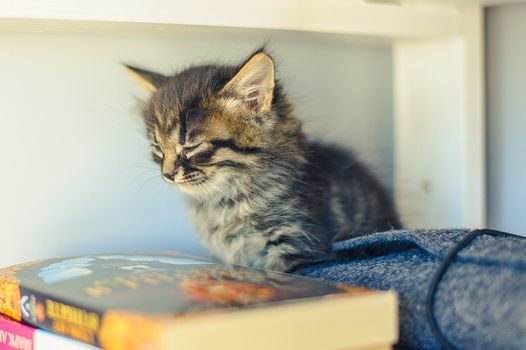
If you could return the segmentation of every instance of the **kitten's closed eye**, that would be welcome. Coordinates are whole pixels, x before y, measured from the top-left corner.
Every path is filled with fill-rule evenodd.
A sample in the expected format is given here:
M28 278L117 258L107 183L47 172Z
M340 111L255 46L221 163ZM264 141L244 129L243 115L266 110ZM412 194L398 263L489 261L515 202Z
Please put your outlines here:
M197 142L192 144L191 144L184 147L184 149L186 152L190 152L198 148L202 143L203 142Z

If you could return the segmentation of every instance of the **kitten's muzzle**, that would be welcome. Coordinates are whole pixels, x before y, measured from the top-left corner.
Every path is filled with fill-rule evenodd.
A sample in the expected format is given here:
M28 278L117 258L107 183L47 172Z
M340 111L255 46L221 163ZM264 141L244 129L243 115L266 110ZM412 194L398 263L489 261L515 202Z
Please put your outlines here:
M164 160L162 168L162 174L165 180L173 183L179 168L180 168L182 164L182 160L181 157L177 156L176 157L175 161L171 161L167 158Z

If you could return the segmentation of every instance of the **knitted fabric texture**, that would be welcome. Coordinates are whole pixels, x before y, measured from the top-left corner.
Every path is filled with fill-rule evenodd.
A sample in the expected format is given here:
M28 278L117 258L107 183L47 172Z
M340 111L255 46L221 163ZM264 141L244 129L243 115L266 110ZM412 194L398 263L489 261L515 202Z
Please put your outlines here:
M434 300L433 314L442 335L457 349L526 349L526 241L524 237L508 234L492 235L482 232L465 247L461 249L449 265L438 285ZM442 349L445 345L433 334L426 312L426 299L434 274L450 250L471 231L464 229L441 229L437 230L402 230L382 232L363 236L336 243L333 248L340 258L333 261L312 265L296 272L302 275L383 290L392 289L398 291L400 303L400 338L396 347L400 349Z

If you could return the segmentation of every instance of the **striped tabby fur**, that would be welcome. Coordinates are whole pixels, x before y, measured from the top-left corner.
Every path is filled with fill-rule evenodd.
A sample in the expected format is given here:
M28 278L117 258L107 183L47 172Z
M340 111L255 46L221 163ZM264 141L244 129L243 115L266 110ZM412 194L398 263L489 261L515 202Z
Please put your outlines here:
M165 179L174 184L186 194L190 212L200 237L213 253L223 261L279 271L289 271L301 265L330 258L331 243L335 240L375 231L398 228L400 224L390 199L382 187L366 168L350 154L337 148L307 141L301 129L301 124L292 114L292 109L274 75L274 62L263 48L254 53L238 67L214 65L195 66L170 77L129 66L129 71L153 92L143 112L148 137L151 141L154 160L160 165Z

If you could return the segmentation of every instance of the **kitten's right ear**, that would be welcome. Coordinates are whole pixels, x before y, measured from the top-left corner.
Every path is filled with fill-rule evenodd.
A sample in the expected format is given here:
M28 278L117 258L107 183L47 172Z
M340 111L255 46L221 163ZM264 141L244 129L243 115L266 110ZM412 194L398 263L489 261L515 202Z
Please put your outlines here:
M160 74L149 71L136 67L125 64L124 65L127 69L129 74L133 77L138 80L141 85L150 92L154 92L162 85L168 80L168 77Z

